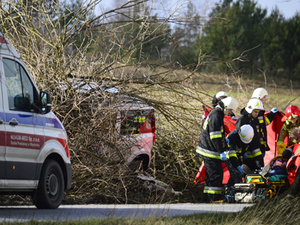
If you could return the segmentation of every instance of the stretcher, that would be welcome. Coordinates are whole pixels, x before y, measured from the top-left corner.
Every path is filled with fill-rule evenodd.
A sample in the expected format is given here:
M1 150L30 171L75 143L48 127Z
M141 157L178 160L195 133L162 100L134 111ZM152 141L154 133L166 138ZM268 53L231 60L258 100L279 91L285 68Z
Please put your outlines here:
M235 203L254 203L258 201L266 199L270 199L283 192L289 187L288 175L284 163L278 163L282 157L280 156L275 156L271 161L262 171L256 171L252 174L248 174L244 177L244 181L241 183L237 183L233 186L228 189L225 198L224 202Z

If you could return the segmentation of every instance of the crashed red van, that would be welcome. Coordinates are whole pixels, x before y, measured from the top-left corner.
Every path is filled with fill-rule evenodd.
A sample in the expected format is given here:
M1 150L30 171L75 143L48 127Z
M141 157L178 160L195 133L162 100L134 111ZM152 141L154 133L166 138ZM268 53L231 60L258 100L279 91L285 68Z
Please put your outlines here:
M103 117L104 124L99 125L99 136L102 135L101 132L108 132L108 127L113 127L113 135L112 143L113 147L109 144L99 142L99 150L94 152L109 160L117 163L121 161L120 154L124 157L127 165L134 170L139 169L146 170L149 168L151 161L151 152L155 139L155 121L154 108L140 99L122 94L119 92L118 88L100 85L95 82L88 79L75 79L71 78L68 79L69 85L76 89L76 92L82 94L90 94L94 96L88 99L85 105L87 105L92 108L99 114L108 114L107 118ZM60 89L67 90L66 85L62 83ZM116 148L118 153L116 155Z
M51 100L49 94L38 89L21 58L9 41L0 32L0 88L1 92L0 99L0 194L16 194L31 195L34 203L37 208L53 209L57 208L61 204L65 190L71 188L71 167L70 154L67 143L67 137L65 129L60 121L51 110Z
M154 108L146 104L140 102L136 102L130 103L128 102L118 106L119 111L118 114L118 118L120 118L116 124L116 130L120 129L120 136L128 142L133 143L126 157L126 161L132 170L139 169L148 170L151 160L151 152L153 145L155 141L155 123Z

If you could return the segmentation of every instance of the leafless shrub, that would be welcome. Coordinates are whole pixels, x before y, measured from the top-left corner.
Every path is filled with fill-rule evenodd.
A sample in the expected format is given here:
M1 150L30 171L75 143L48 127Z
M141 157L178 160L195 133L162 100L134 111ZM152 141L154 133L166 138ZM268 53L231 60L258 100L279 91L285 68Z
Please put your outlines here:
M133 174L124 169L127 151L135 144L121 137L116 132L114 125L118 108L126 96L133 99L139 99L155 108L162 125L158 125L157 134L157 145L154 150L156 169L152 175L157 175L157 170L169 171L178 178L190 175L187 165L193 156L192 148L198 135L194 133L194 128L198 128L200 123L199 109L197 104L202 101L201 94L192 88L194 73L179 74L158 64L151 67L147 59L136 61L134 53L150 40L150 32L152 40L160 36L165 22L151 30L152 23L149 18L144 18L143 23L139 23L139 31L131 39L122 34L124 27L132 27L132 18L119 24L104 19L116 11L139 5L139 1L125 3L118 9L107 12L95 17L90 17L91 10L100 1L92 1L75 11L71 11L74 15L66 21L66 11L61 5L54 3L50 6L40 1L33 1L31 5L22 5L8 1L3 1L0 15L1 30L17 49L40 88L51 93L53 110L63 123L68 133L70 150L72 154L73 178L72 189L68 196L75 199L86 199L92 196L102 196L101 201L130 202L154 202L165 197L149 194L148 198L136 198L127 191L137 189L142 193L142 189ZM88 50L95 46L102 49L91 56ZM118 88L118 93L114 93L104 90L105 87ZM97 36L102 38L103 42L97 42ZM181 145L186 148L177 150ZM171 155L166 154L169 150Z

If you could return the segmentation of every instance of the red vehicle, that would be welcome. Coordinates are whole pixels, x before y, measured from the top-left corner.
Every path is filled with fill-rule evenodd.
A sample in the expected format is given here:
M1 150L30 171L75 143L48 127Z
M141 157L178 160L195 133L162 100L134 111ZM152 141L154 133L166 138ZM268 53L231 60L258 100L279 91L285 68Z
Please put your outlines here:
M151 152L155 139L155 121L154 108L140 99L125 95L120 94L118 89L114 87L101 86L94 82L89 82L80 80L75 82L74 88L78 88L78 92L87 93L92 91L94 93L107 93L108 99L106 99L107 104L101 104L101 108L99 112L111 111L112 117L106 121L107 123L105 128L110 127L114 130L113 135L115 139L114 145L121 153L129 167L134 170L139 169L147 170L149 168L151 160ZM116 152L108 146L104 144L101 149L102 153L108 158L117 162L121 160L119 154L113 154Z
M126 103L118 107L119 111L116 126L116 130L120 130L120 136L124 139L126 143L132 143L129 150L125 156L127 164L132 168L136 169L141 166L143 170L147 170L150 165L151 159L151 152L153 145L155 141L155 123L154 108L146 104L138 103Z

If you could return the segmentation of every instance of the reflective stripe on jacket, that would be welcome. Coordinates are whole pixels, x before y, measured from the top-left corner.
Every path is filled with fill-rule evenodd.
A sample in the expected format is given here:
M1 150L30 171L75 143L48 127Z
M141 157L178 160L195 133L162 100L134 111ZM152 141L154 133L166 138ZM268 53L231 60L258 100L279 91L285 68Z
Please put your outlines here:
M270 124L274 119L275 117L275 113L272 113L271 111L267 113L265 113L265 110L260 110L260 111L257 118L258 118L259 124L259 130L260 144L260 148L262 152L269 151L270 149L267 143L267 131L266 126Z
M250 124L252 127L254 131L254 136L250 144L248 145L250 146L248 150L247 149L248 155L249 158L249 152L256 151L256 149L259 149L260 152L261 143L260 142L260 133L259 122L257 118L253 118L251 114L249 114L244 107L241 111L241 115L243 115L237 120L236 124L235 129L237 132L240 128L242 126L246 124ZM261 151L259 155L259 153L255 152L255 154L250 153L253 157L254 155L256 156L261 155Z
M222 194L222 192L224 189L225 188L219 187L215 187L205 186L203 192L203 193L212 194Z
M249 144L246 144L242 142L240 138L237 130L235 130L231 132L230 133L227 137L229 140L229 151L226 152L226 153L232 164L234 168L236 168L240 165L242 165L243 159L244 154L246 153L249 147Z
M196 152L201 155L204 156L211 158L218 159L220 159L220 154L217 152L204 149L198 146L197 147Z
M250 158L254 158L259 156L263 154L262 153L260 149L258 148L252 151L247 151L247 155L249 156L247 156L250 160Z
M216 159L220 159L219 157L220 153L224 152L226 145L225 141L224 120L223 122L224 117L224 113L222 108L219 105L211 111L207 117L203 125L203 129L200 136L198 144L197 153L198 153L207 157Z

